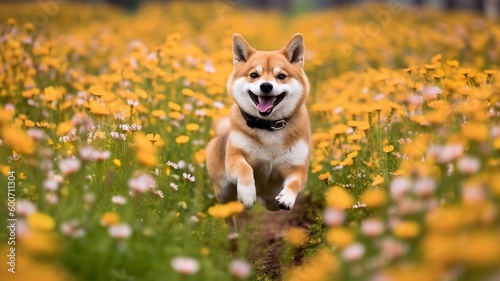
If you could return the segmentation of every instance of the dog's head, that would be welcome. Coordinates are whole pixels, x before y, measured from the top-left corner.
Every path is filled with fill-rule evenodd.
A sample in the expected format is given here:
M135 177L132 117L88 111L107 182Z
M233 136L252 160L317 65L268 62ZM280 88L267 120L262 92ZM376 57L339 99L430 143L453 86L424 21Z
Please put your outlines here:
M305 101L309 89L307 78L302 69L304 62L304 42L302 34L295 34L281 50L269 52L258 51L251 47L240 34L234 34L232 45L234 69L228 81L228 90L236 103L244 112L265 119L277 119L290 117Z

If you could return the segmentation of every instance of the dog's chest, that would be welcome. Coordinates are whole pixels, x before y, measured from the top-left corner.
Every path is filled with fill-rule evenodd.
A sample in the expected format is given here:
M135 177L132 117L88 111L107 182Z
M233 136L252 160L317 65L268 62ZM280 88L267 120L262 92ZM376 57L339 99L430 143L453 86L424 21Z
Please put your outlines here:
M247 162L256 169L255 165L261 165L258 169L265 168L261 166L267 166L265 170L272 170L278 168L283 165L290 166L304 165L308 159L309 153L309 146L304 139L300 139L292 141L285 142L286 135L279 131L272 132L262 131L259 136L259 141L256 140L238 132L231 132L230 135L231 143L245 152Z

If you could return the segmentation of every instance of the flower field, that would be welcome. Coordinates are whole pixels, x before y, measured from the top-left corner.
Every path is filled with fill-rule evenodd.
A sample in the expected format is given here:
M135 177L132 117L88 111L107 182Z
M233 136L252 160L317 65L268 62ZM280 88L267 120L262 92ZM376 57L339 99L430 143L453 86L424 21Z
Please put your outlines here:
M367 6L288 14L272 11L254 11L239 5L216 1L204 4L172 3L167 5L147 4L132 13L115 7L62 3L43 10L38 4L0 4L0 219L1 280L294 280L500 280L500 79L496 70L500 61L500 24L474 13L408 9L395 5ZM205 166L205 146L213 135L212 121L227 115L231 101L226 92L226 79L232 70L231 35L237 31L259 50L278 50L293 33L302 32L306 43L305 71L312 87L308 102L312 128L312 156L304 209L314 219L278 230L283 244L275 262L280 272L271 274L252 252L256 246L250 241L259 237L253 217L273 215L258 205L246 212L239 202L217 205ZM239 213L239 235L232 234L224 219Z

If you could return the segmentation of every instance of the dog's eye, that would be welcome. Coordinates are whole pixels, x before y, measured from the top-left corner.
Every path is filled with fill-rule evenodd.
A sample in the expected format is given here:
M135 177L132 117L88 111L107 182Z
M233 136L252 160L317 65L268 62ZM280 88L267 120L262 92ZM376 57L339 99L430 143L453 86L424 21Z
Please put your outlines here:
M280 80L282 80L286 79L287 76L284 74L280 74L276 77Z
M254 79L258 78L260 76L255 72L254 72L250 74L250 77Z

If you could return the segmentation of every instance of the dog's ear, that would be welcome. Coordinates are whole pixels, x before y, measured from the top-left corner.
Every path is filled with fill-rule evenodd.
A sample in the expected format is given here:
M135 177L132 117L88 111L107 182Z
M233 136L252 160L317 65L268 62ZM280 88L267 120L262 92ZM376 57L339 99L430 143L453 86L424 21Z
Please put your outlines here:
M281 50L281 54L282 53L286 56L290 63L294 64L296 63L301 67L303 67L304 61L304 49L305 51L304 40L302 34L298 33L297 32Z
M236 65L247 61L248 59L255 51L245 40L242 36L236 33L235 33L232 38L233 63L236 67Z

